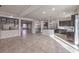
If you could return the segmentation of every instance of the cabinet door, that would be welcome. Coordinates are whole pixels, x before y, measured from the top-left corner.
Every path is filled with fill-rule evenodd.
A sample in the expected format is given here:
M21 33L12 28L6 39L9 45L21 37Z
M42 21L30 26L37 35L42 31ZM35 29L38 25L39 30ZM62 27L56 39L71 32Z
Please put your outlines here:
M71 26L75 26L75 15L72 15L71 18Z

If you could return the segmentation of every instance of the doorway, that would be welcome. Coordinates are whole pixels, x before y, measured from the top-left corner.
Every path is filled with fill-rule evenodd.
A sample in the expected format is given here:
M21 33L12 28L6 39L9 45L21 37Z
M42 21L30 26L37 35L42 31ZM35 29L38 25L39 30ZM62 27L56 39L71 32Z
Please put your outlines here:
M26 37L27 35L32 33L32 21L22 20L21 21L21 35L22 37Z

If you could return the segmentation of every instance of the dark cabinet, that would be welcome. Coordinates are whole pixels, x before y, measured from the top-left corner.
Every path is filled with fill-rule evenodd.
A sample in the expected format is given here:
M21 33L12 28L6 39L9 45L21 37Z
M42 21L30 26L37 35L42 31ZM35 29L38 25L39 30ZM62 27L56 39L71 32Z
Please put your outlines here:
M75 24L75 15L71 15L71 20L63 21L59 21L59 26L74 26Z
M75 15L71 15L71 26L74 26L75 24Z
M59 26L71 26L71 21L59 21Z

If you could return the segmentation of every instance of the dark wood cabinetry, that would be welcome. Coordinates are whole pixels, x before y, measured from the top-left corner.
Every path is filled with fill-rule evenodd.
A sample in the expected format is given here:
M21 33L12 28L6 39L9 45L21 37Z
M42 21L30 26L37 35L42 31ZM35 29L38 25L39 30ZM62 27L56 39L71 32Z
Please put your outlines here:
M71 15L71 20L63 21L59 21L59 26L74 26L75 24L75 15Z
M76 16L75 18L76 15L71 15L71 19L69 20L63 21L59 21L59 25L58 29L55 30L55 34L61 38L69 42L69 43L73 43L74 44L75 33L74 35L75 32L75 20Z
M71 26L71 21L69 20L67 21L59 21L59 26Z
M75 15L71 15L71 26L74 26L75 24Z

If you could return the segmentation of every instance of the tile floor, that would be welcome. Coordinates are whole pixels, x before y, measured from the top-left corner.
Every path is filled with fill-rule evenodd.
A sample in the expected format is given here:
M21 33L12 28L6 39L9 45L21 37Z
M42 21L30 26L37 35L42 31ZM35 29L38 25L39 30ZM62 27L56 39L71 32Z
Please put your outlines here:
M0 39L0 52L3 53L70 53L58 43L56 41L49 37L41 34L29 34L25 37L16 37L4 39Z

